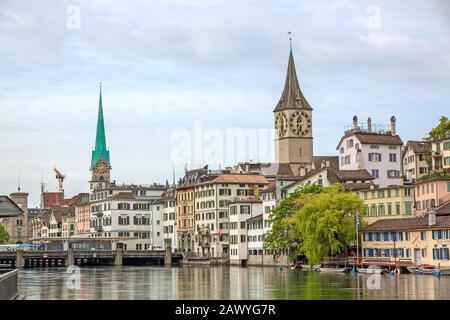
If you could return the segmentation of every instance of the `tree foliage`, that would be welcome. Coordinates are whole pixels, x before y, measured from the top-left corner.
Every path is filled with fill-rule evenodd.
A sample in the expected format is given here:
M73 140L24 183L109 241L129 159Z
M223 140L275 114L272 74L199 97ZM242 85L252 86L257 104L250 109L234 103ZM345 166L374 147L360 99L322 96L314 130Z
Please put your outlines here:
M270 219L272 225L272 229L265 240L266 249L277 255L284 251L289 251L292 257L296 257L301 253L299 249L302 242L301 236L296 232L294 223L289 218L293 217L296 212L312 197L316 194L322 192L322 187L313 183L312 185L304 185L297 188L294 192L287 195L278 205L271 214Z
M437 126L432 129L429 133L432 138L441 138L450 135L450 119L444 116L441 116L440 120Z
M365 209L363 201L354 193L347 192L342 185L337 184L327 187L313 184L302 186L282 200L271 216L272 228L266 239L266 248L275 253L279 253L284 250L289 250L292 259L303 253L307 258L311 265L317 264L320 260L346 251L349 245L356 240L357 235L355 218L358 212L361 225L363 223L362 214Z
M295 225L296 233L301 235L303 241L300 249L307 258L311 265L317 264L321 259L345 252L350 244L355 241L357 236L356 223L356 216L358 213L360 223L363 223L362 214L366 208L363 202L355 193L346 192L342 185L336 184L329 187L325 187L321 193L314 196L314 198L303 206L295 215L291 220Z
M8 232L7 232L2 224L0 224L0 244L6 243L9 239L9 235Z

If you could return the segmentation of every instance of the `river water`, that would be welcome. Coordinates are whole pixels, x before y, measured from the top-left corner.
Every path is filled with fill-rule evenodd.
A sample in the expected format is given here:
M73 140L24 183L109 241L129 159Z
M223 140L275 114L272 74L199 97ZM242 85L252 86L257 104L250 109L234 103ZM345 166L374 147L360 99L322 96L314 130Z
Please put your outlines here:
M444 276L437 278L433 276L404 274L400 275L336 274L286 269L280 270L268 267L250 267L246 268L234 267L205 267L201 266L172 268L141 266L125 266L121 267L85 267L68 270L64 268L32 269L21 270L19 276L19 291L29 299L125 299L152 299L173 300L180 299L197 300L220 299L336 299L450 299L450 277Z

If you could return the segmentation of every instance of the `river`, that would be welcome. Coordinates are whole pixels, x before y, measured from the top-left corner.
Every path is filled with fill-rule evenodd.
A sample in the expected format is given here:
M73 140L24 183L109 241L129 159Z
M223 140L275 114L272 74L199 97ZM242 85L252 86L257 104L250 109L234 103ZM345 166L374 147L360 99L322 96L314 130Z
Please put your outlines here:
M107 300L128 299L158 299L167 300L186 299L191 300L220 299L318 299L322 300L333 299L450 299L450 277L444 276L437 278L433 276L405 274L399 275L337 274L286 269L280 270L267 267L250 267L246 268L234 267L179 267L172 268L141 266L124 266L122 267L76 267L69 273L66 268L28 269L21 270L19 276L19 291L29 299L103 299Z

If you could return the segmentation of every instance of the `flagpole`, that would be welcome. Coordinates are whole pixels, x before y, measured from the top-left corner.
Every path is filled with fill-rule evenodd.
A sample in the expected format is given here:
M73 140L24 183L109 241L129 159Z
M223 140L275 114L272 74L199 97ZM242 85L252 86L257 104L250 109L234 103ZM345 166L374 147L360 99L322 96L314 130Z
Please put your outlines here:
M356 229L357 233L356 242L357 251L356 253L357 261L357 265L358 267L359 257L359 212L357 209L356 214Z

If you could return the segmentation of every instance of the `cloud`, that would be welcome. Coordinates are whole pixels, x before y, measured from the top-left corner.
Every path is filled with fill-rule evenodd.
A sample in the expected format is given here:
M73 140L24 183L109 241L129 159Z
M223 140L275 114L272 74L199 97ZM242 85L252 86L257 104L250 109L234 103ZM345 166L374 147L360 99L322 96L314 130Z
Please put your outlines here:
M2 146L0 157L0 194L14 191L20 170L24 190L29 189L34 204L38 203L41 171L50 189L57 187L51 169L57 165L67 174L66 189L69 194L87 190L89 158L95 132L99 80L104 82L104 101L107 136L112 158L114 180L131 182L164 182L171 173L171 132L178 128L191 129L195 121L202 120L205 127L223 130L229 127L256 128L271 128L273 124L273 108L280 96L285 75L288 51L287 31L293 31L295 60L303 92L314 108L314 125L315 150L319 154L334 154L336 141L330 137L338 137L355 113L363 119L369 115L377 122L387 122L391 114L396 114L403 140L421 138L449 108L448 102L450 37L447 1L378 1L382 24L379 30L367 29L367 9L373 1L252 1L136 1L131 6L117 0L41 1L37 3L21 0L2 0L0 4L0 104L0 139ZM67 29L68 5L80 6L81 29Z

